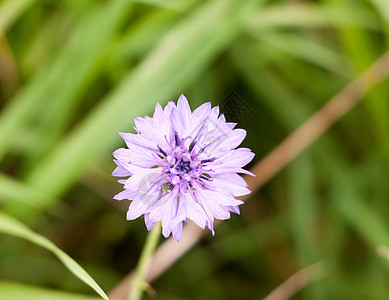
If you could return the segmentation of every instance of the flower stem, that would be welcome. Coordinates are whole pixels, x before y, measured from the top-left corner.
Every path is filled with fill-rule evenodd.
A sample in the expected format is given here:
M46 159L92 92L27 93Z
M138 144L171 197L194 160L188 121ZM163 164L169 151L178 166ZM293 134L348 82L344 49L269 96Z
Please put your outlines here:
M144 246L137 266L135 275L130 282L130 288L128 298L128 300L141 300L143 291L147 285L147 284L144 280L149 268L150 263L150 259L154 252L158 242L161 231L161 222L156 222L154 226L148 235Z

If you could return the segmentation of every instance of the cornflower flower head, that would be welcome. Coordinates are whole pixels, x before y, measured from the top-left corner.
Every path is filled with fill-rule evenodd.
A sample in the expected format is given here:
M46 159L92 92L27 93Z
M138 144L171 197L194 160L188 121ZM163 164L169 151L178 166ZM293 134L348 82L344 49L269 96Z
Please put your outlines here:
M156 222L161 221L163 234L166 238L172 233L174 239L181 240L183 222L191 220L202 228L208 227L214 235L213 223L215 219L224 220L230 218L230 212L240 213L238 206L244 202L233 198L251 193L246 183L238 173L254 174L242 168L253 159L254 155L249 148L237 148L246 136L246 131L242 129L233 129L237 124L227 122L223 114L219 115L219 106L212 108L210 102L203 104L192 112L185 96L181 95L176 104L170 101L164 109L157 102L153 117L134 118L136 134L130 133L119 133L126 143L128 148L120 148L113 153L117 166L111 175L130 178L117 181L124 185L124 190L113 197L117 200L132 200L127 213L127 220L133 220L143 215L147 229L151 230Z

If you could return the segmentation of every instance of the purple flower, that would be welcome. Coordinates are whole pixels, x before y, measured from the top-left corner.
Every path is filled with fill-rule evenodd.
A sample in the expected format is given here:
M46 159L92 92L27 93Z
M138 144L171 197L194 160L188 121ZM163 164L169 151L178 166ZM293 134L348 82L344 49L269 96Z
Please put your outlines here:
M253 159L254 155L249 148L237 148L246 136L246 131L242 129L234 129L236 124L227 122L223 114L219 115L219 106L212 108L209 102L202 105L192 112L185 96L181 95L178 100L177 105L170 101L164 109L157 103L153 117L134 118L137 134L127 133L119 133L126 143L128 148L120 148L113 153L117 167L111 175L130 178L118 181L124 185L124 190L113 198L119 200L127 199L132 200L127 213L127 220L134 220L143 214L147 229L151 229L157 221L162 221L162 233L167 238L171 232L177 241L181 240L183 221L190 219L202 228L208 227L214 235L213 223L216 218L222 220L230 218L230 211L239 214L239 206L243 202L233 197L242 196L250 193L246 183L238 173L253 174L242 168Z

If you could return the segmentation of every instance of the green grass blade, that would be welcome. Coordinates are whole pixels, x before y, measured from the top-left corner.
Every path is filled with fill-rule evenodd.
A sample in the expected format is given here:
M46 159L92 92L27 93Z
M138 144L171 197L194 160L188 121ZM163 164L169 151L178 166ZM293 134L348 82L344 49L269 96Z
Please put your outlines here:
M247 29L257 31L257 30L272 29L279 27L300 27L315 28L336 26L337 27L358 27L366 29L371 29L375 30L380 29L380 25L375 16L366 10L356 9L350 5L348 8L349 14L345 14L343 10L334 5L294 4L296 5L275 5L264 10L254 12L247 20Z
M144 57L151 51L160 40L173 25L176 20L177 22L177 14L164 10L156 10L148 14L144 17L134 23L122 37L117 42L112 45L112 54L108 59L108 64L112 66L117 73L117 68L121 66L123 61L134 56ZM183 11L187 11L189 7L193 6L197 2L194 0L186 0L180 2L179 9Z
M24 300L28 299L29 300L97 300L102 298L100 298L86 295L82 295L55 290L13 282L4 281L0 281L0 299Z
M39 144L40 148L35 154L33 159L35 163L41 159L55 144L62 135L67 125L72 121L69 117L82 102L79 98L92 82L99 70L105 67L103 58L106 54L107 45L110 45L115 34L127 17L131 6L127 3L119 1L114 1L105 6L99 8L87 18L83 19L84 26L76 47L69 57L67 68L64 74L72 74L72 76L68 76L61 78L61 82L55 82L57 89L52 95L45 95L51 99L45 110L45 114L40 117L40 129L45 137Z
M371 34L360 29L356 28L347 28L349 29L339 28L338 32L344 51L349 58L355 70L355 73L359 73L366 69L383 52L387 50L387 45L383 43L377 46L372 44L374 40ZM386 162L389 166L389 102L384 100L387 98L388 82L386 81L367 95L368 101L364 101L363 105L367 107L371 115L371 121L376 128L373 133L376 139L381 144L382 152L385 156ZM336 1L336 4L345 11L344 16L350 15L350 13L347 9L348 5L352 1ZM364 7L362 2L357 5L362 7Z
M315 175L313 172L313 161L308 153L306 153L295 160L289 167L290 173L290 183L289 187L290 203L290 224L293 241L293 243L299 264L299 268L308 266L323 258L319 250L318 240L317 233L319 212L317 200L314 193L315 183ZM315 285L307 287L303 292L303 299L327 299L328 297L321 285Z
M58 199L54 199L49 195L45 193L23 183L4 174L0 174L0 203L4 203L12 201L20 201L21 204L27 205L37 209L39 209L47 203L54 201L58 201Z
M0 8L0 38L4 33L15 21L29 6L35 2L35 0L6 0L1 3Z
M185 10L181 8L182 2L184 1L178 0L169 0L165 1L151 0L119 0L122 1L127 1L131 2L144 4L171 11L181 13L185 11Z
M178 95L186 85L201 74L216 55L226 48L240 30L243 20L258 1L222 1L207 2L192 18L184 20L172 30L155 50L135 71L130 73L113 93L98 107L93 111L78 128L29 175L29 182L34 185L57 195L63 191L78 178L88 165L94 161L104 153L108 153L114 142L119 140L117 130L128 130L130 122L134 116L141 115L151 110L157 100L168 99L173 95Z
M352 226L375 252L379 246L389 246L389 231L386 227L384 222L380 220L371 208L363 202L359 195L354 192L350 187L343 187L343 189L339 191L339 198L336 202L338 208L347 222ZM388 265L389 267L389 260Z
M48 239L34 232L29 228L14 218L5 214L0 211L0 232L9 235L20 238L25 239L31 242L48 250L58 257L58 258L69 270L71 272L82 281L88 285L93 289L104 299L108 299L107 295L104 292L89 274L76 262L69 256Z
M54 62L49 62L39 70L26 87L20 91L0 115L0 160L8 150L13 136L20 133L33 116L40 115L39 119L45 130L50 132L46 136L39 151L41 155L46 149L50 147L62 132L65 124L70 121L68 117L73 108L77 103L77 98L86 87L91 78L96 71L96 63L100 62L100 69L105 65L101 60L109 42L130 9L130 3L123 1L113 1L96 7L88 12L80 22L74 33L73 37L67 44ZM41 114L43 108L47 110L46 114Z
M378 13L382 15L388 24L389 22L389 1L385 0L367 0L370 2L376 7Z
M306 36L299 34L292 34L274 33L262 34L264 33L256 35L260 42L264 44L265 47L269 47L275 50L303 60L335 73L345 77L351 78L351 73L348 69L347 60L340 54L326 46L322 45Z
M233 231L227 234L219 232L219 237L206 247L198 247L194 249L179 261L175 267L178 272L183 272L184 276L189 276L191 281L196 282L209 276L212 277L215 272L232 261L236 262L245 258L258 255L269 246L281 241L287 237L289 227L287 220L287 216L282 213L277 215L260 221L245 228ZM187 265L192 265L191 269L187 269ZM217 229L222 232L223 228L220 227ZM216 254L211 256L209 254L210 252ZM204 262L199 265L199 261Z

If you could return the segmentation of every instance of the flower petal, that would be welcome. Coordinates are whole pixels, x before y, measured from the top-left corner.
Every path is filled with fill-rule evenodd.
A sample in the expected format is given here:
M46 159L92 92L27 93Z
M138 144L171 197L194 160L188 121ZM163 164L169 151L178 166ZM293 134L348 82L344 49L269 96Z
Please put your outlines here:
M176 217L178 201L177 200L178 189L174 189L173 191L165 195L156 202L154 204L149 210L150 212L149 216L149 220L153 222L161 221L162 225L162 233L165 237L169 236L172 230L171 224L172 220Z
M189 127L188 136L190 136L193 138L196 136L201 127L203 127L205 121L209 116L211 112L211 104L212 103L208 102L203 104L192 112L191 123Z
M126 199L128 200L132 200L137 196L137 192L135 191L133 191L127 190L126 189L121 192L117 194L113 197L113 199L118 200L122 200Z
M208 185L213 186L213 189L219 191L226 193L228 193L236 197L243 196L251 193L251 191L247 188L247 184L242 185L242 183L238 184L231 180L231 176L227 176L230 175L236 175L240 177L240 176L234 173L230 173L232 174L224 174L217 176L213 177L213 181Z
M186 98L183 94L181 94L177 102L177 110L181 116L183 123L184 129L183 136L186 136L188 131L189 124L191 120L191 116L192 114L189 103L188 102Z
M204 229L206 225L207 221L205 212L201 206L195 201L191 193L184 188L180 190L179 202L178 206L177 215L172 224L174 226L179 223L187 220L188 218L195 222L198 226Z
M119 160L114 159L114 161L117 165L117 166L114 170L111 175L117 177L127 177L133 174L127 170L122 164Z
M156 222L151 222L149 219L149 213L145 213L144 216L145 224L148 231L149 231L154 227L155 223Z
M251 152L251 150L247 148L241 148L229 151L228 153L221 157L216 159L212 164L210 164L213 170L218 173L239 173L242 171L242 167L249 163L253 158L255 154Z
M172 235L173 235L173 239L175 239L178 243L181 240L182 234L183 225L181 221L180 223L179 223L171 229Z
M147 207L142 201L137 198L135 198L131 203L127 212L127 220L133 220L139 217L140 216L146 211Z

